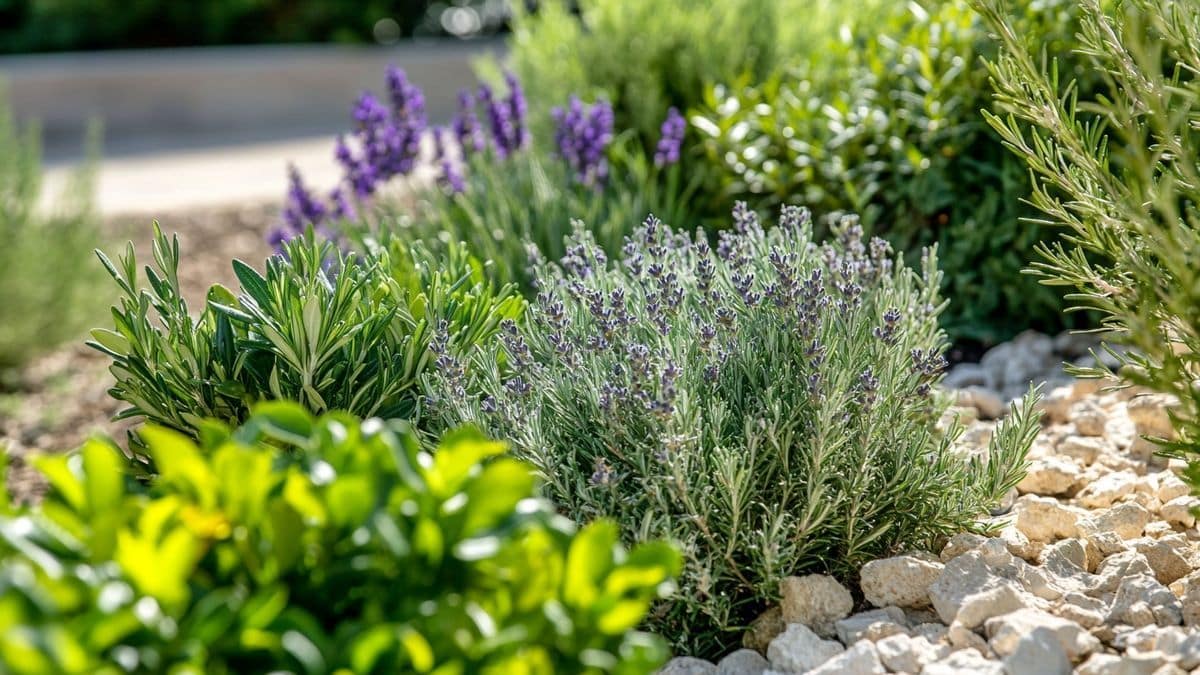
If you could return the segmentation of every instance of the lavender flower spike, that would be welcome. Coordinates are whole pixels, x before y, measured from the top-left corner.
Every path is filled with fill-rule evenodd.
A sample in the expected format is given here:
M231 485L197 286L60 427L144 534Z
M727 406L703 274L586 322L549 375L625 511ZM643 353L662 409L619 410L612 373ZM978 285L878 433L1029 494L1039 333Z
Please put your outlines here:
M510 110L513 135L511 139L513 149L521 149L527 147L530 141L530 132L526 124L527 110L527 103L523 88L515 74L511 72L505 72L505 81L509 91L508 102Z
M447 151L445 137L449 134L447 129L443 127L436 127L433 131L433 135L435 151L435 160L439 165L441 172L440 180L451 193L457 194L465 191L465 182L461 170L455 164Z
M587 110L577 97L572 97L566 109L556 108L551 112L556 125L555 142L558 154L573 170L576 181L586 186L601 187L608 176L607 149L612 140L614 119L611 104L601 99Z
M661 136L657 146L654 160L657 167L662 167L678 163L687 126L687 122L675 107L670 107L661 128Z
M310 225L319 225L325 218L327 214L326 207L312 195L304 183L297 168L293 164L289 164L288 170L289 176L289 188L285 201L283 212L283 219L286 226L296 234L300 234Z
M481 152L486 148L486 139L476 113L475 101L470 92L466 90L461 90L458 96L458 103L459 109L452 122L454 133L461 151L464 155Z

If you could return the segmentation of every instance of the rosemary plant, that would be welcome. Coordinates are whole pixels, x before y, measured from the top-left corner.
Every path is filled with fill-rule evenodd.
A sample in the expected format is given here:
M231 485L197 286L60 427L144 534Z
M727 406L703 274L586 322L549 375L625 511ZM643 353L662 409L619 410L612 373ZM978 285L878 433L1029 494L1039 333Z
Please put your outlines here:
M1169 454L1192 458L1189 481L1200 490L1200 390L1195 386L1200 370L1200 189L1200 3L1165 0L1130 0L1107 12L1096 0L1082 0L1084 18L1077 48L1106 82L1101 93L1081 99L1073 82L1060 81L1056 67L1029 50L1007 20L1000 0L978 0L977 5L1001 41L1003 52L990 66L998 104L1008 114L988 116L988 120L1016 154L1025 160L1037 181L1031 202L1045 214L1045 223L1066 228L1065 243L1040 247L1041 260L1032 269L1046 284L1069 288L1074 308L1098 313L1103 328L1132 350L1113 354L1120 361L1119 374L1102 367L1078 369L1080 375L1115 378L1177 396L1182 406L1173 414L1178 437L1163 446Z
M145 267L149 289L138 289L137 261L131 244L116 264L101 253L100 258L122 291L120 306L113 309L114 330L94 329L90 345L113 357L112 372L117 381L109 394L129 404L117 417L143 419L196 437L202 420L211 417L234 425L244 421L253 403L268 399L293 399L315 414L338 410L364 416L411 418L419 416L421 379L433 361L432 343L453 354L493 334L502 320L519 318L525 304L512 287L492 288L483 278L483 269L457 246L444 258L435 257L419 246L408 248L395 239L375 244L364 258L342 253L331 243L309 234L286 243L283 254L268 258L264 275L239 260L232 263L242 291L238 294L214 284L198 318L193 319L179 286L179 239L168 240L156 224L153 251L155 267Z
M471 363L440 369L431 389L432 408L449 424L470 420L513 442L515 452L539 466L554 501L580 522L607 516L619 521L629 541L665 537L680 543L687 562L677 599L654 614L653 626L692 654L719 655L775 594L782 576L819 570L849 578L867 559L975 526L978 518L1020 479L1037 420L1030 395L996 431L988 453L966 457L953 446L959 430L939 434L934 424L947 405L933 392L945 364L936 251L927 251L920 271L908 269L883 240L864 241L856 220L844 219L835 242L815 244L809 214L798 207L784 207L778 227L765 232L752 211L739 203L732 230L723 231L714 252L702 231L691 237L650 218L627 240L619 259L612 261L579 224L560 264L538 264L538 295L524 325L505 321L498 341L478 348Z

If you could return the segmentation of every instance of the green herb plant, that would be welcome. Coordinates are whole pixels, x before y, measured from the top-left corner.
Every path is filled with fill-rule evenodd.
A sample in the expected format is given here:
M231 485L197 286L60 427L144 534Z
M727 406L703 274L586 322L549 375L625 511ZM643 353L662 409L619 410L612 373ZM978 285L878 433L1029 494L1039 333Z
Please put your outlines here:
M52 488L40 506L15 507L0 499L0 663L13 675L117 673L427 673L435 675L593 673L648 674L666 660L664 640L633 630L656 598L670 591L680 555L664 542L649 542L627 551L618 544L615 524L598 520L579 531L538 497L532 468L504 455L506 446L466 429L446 434L431 455L404 421L359 420L342 412L314 418L294 402L260 404L240 429L205 423L199 444L177 432L152 425L141 431L160 473L149 485L126 476L119 448L95 439L78 452L35 459Z
M582 224L568 241L562 262L537 266L538 294L524 325L505 321L497 341L477 347L470 361L431 377L430 414L440 414L448 426L469 420L512 441L514 453L538 466L554 502L578 520L613 518L629 542L660 538L680 542L686 561L679 595L656 610L649 624L689 654L715 657L736 646L740 630L775 600L782 577L822 571L848 579L868 560L981 525L977 522L1024 474L1026 453L1038 428L1032 395L1015 406L985 449L958 445L959 428L942 433L936 424L949 403L936 394L946 341L937 319L943 308L935 251L928 251L919 270L908 269L883 240L864 241L861 227L849 217L839 225L837 240L816 243L807 211L785 206L779 225L767 231L743 203L713 249L703 231L692 236L650 219L630 237L618 258L607 256Z
M1035 177L1032 202L1043 214L1043 223L1067 228L1062 243L1040 245L1032 271L1044 284L1068 290L1072 309L1094 313L1113 340L1132 349L1112 352L1120 367L1115 371L1101 367L1077 369L1079 375L1102 377L1172 395L1179 401L1172 414L1176 435L1158 439L1168 454L1193 460L1185 476L1200 490L1200 390L1194 385L1200 373L1200 211L1200 4L1162 0L1130 0L1110 10L1095 0L1082 0L1084 17L1076 50L1103 80L1099 92L1086 93L1041 52L1031 49L998 0L979 0L978 7L997 36L1003 52L989 65L1000 113L988 115L988 121Z
M362 416L416 419L421 409L420 382L435 358L430 346L436 344L453 353L489 338L502 320L519 318L525 304L511 286L493 287L486 279L481 265L457 246L437 257L419 245L409 247L395 239L383 242L364 255L344 254L333 244L310 234L286 243L283 254L267 259L264 275L239 260L233 262L241 293L214 284L198 317L193 317L181 292L178 275L181 254L177 237L170 240L156 227L153 251L155 266L143 269L150 288L139 288L137 264L132 244L117 262L99 255L123 294L113 313L114 328L93 330L90 345L110 356L116 383L109 394L129 404L118 417L143 419L197 438L203 419L214 418L234 425L244 421L254 403L272 399L293 399L315 414L338 409Z

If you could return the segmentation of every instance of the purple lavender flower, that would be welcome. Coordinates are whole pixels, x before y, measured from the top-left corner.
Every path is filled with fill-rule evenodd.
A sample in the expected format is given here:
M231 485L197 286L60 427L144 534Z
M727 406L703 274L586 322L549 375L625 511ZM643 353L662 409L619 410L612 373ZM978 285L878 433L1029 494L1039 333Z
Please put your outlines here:
M289 163L288 171L289 177L289 187L282 215L286 227L296 234L301 234L309 225L318 226L327 215L326 207L315 198L305 185L297 168Z
M469 91L463 90L458 94L458 101L459 109L454 118L452 124L455 135L461 151L464 155L482 152L486 147L486 139L476 113L475 101Z
M498 157L504 159L528 145L531 136L526 124L527 105L522 86L513 73L506 73L505 78L509 93L505 99L497 98L493 89L487 85L480 85L478 98L486 112L492 139L492 145Z
M572 97L566 109L556 108L551 112L556 124L555 143L559 154L573 171L575 180L581 184L592 187L601 187L609 174L606 151L613 138L613 113L611 105L602 99L587 109L579 98Z
M446 148L445 137L449 132L445 127L436 127L433 132L435 156L435 160L439 165L441 172L440 181L450 192L457 194L465 191L465 182L461 171L450 156Z
M338 186L331 191L329 199L331 207L330 210L330 216L336 219L352 219L356 217L356 210L350 201L345 190L342 186Z
M661 136L657 146L654 162L657 167L662 167L678 163L687 125L686 121L675 107L670 107L667 116L661 126Z
M526 123L527 111L527 104L523 89L517 77L511 72L506 72L504 78L509 91L508 103L513 127L513 139L514 149L521 149L527 146L530 140L530 133Z

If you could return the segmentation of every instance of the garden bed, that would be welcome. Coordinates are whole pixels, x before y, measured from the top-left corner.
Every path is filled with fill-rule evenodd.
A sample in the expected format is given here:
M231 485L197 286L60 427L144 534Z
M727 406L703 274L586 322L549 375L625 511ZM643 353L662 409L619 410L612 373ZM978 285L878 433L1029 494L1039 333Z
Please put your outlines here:
M9 483L18 499L37 493L41 480L21 459L29 452L59 452L75 448L94 433L108 435L122 443L131 423L113 422L111 418L124 406L106 393L114 381L108 371L109 358L83 344L86 336L80 334L79 339L35 360L19 372L16 390L0 394L0 446L7 446L12 460ZM110 256L122 250L125 240L133 241L137 251L149 251L152 232L151 223L156 218L166 230L178 231L182 245L191 253L180 275L185 297L192 308L202 307L208 287L215 282L230 285L236 282L229 262L236 258L254 262L262 260L271 250L265 242L265 233L278 219L278 204L262 204L206 210L196 210L150 216L143 214L110 217L103 230L110 243L106 251ZM115 301L116 286L112 285L110 302Z

